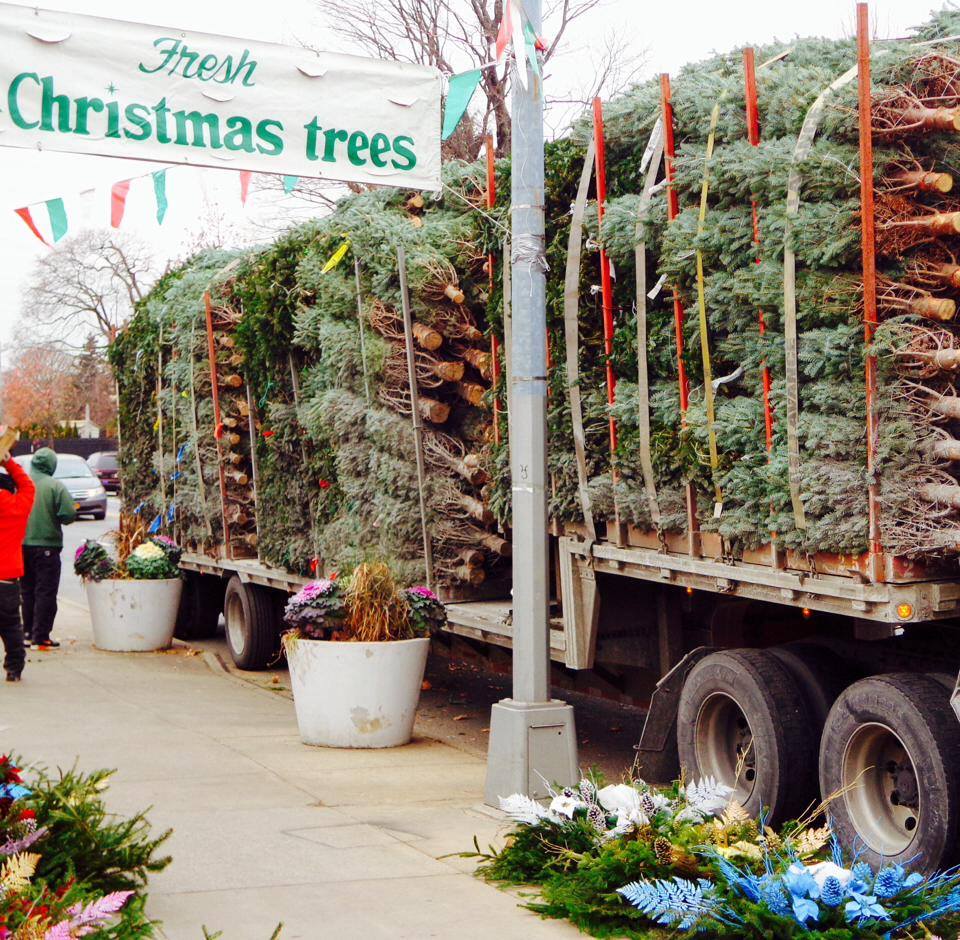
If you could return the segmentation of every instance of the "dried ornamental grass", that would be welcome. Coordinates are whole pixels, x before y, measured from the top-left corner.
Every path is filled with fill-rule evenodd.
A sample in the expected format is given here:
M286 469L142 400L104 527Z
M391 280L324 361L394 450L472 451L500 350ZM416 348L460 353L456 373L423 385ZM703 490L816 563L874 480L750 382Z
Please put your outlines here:
M388 566L383 563L363 563L357 567L351 579L347 594L348 628L359 642L375 642L402 639L409 633L409 612L406 602L400 592Z

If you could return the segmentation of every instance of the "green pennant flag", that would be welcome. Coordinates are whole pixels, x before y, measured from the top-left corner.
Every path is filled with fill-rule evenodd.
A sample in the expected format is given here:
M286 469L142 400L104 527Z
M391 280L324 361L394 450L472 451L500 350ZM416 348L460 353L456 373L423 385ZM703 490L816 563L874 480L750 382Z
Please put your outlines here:
M526 54L534 74L538 79L542 79L542 76L536 50L536 34L529 21L524 21L524 37Z
M55 243L67 234L68 227L68 222L64 204L62 197L45 201L51 228L52 241Z
M442 139L447 140L452 136L467 110L478 85L482 74L482 69L475 69L467 72L449 76L449 88L446 100L442 132Z
M299 176L293 175L283 175L283 188L285 193L289 194L294 191L298 184L299 180Z
M166 192L166 169L152 173L156 203L157 208L156 212L158 224L162 224L168 207L168 202Z

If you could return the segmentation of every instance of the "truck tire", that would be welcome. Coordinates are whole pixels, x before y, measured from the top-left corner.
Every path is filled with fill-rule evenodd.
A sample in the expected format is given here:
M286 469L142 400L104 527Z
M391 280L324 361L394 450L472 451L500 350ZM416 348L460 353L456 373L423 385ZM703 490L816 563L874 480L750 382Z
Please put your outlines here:
M816 764L817 744L806 700L788 669L768 650L744 649L719 651L702 659L689 673L681 693L677 717L679 758L689 780L711 777L734 788L733 795L753 817L765 809L773 824L798 816L816 795Z
M224 599L224 586L222 580L215 576L192 573L184 573L184 583L174 636L181 640L186 641L212 638L216 635Z
M230 578L225 591L224 606L227 645L235 665L244 670L263 670L275 656L279 637L277 607L272 589L242 582L236 574Z
M849 666L840 658L824 646L800 641L769 648L769 652L781 662L794 678L806 700L813 727L815 741L819 738L832 705L845 688L854 681L855 677Z
M846 788L831 804L834 829L844 845L864 845L864 856L873 863L900 864L915 858L922 869L930 871L955 861L960 830L960 726L949 704L949 692L933 678L915 672L871 676L850 686L837 700L829 714L822 737L819 762L821 791L826 795Z

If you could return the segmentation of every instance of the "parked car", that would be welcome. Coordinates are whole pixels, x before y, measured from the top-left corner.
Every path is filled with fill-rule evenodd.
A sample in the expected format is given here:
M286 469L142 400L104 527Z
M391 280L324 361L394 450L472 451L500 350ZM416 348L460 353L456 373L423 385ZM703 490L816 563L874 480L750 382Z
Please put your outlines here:
M118 455L116 451L104 451L91 453L86 459L89 466L94 472L108 493L118 493L120 489Z
M82 457L71 454L57 453L57 469L53 477L63 482L75 502L78 515L90 515L97 520L104 520L107 509L107 494L104 487ZM15 458L25 469L29 470L32 455L23 455Z

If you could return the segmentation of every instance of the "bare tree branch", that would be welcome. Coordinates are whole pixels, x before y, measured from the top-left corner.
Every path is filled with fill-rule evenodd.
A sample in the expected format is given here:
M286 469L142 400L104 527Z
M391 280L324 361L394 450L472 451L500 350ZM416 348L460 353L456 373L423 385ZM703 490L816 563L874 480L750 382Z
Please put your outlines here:
M120 326L132 313L134 307L143 297L144 289L151 280L152 260L145 246L131 238L111 231L87 230L64 242L37 262L31 284L26 293L22 322L26 342L34 344L53 343L61 347L80 347L92 333L105 345L111 342Z

